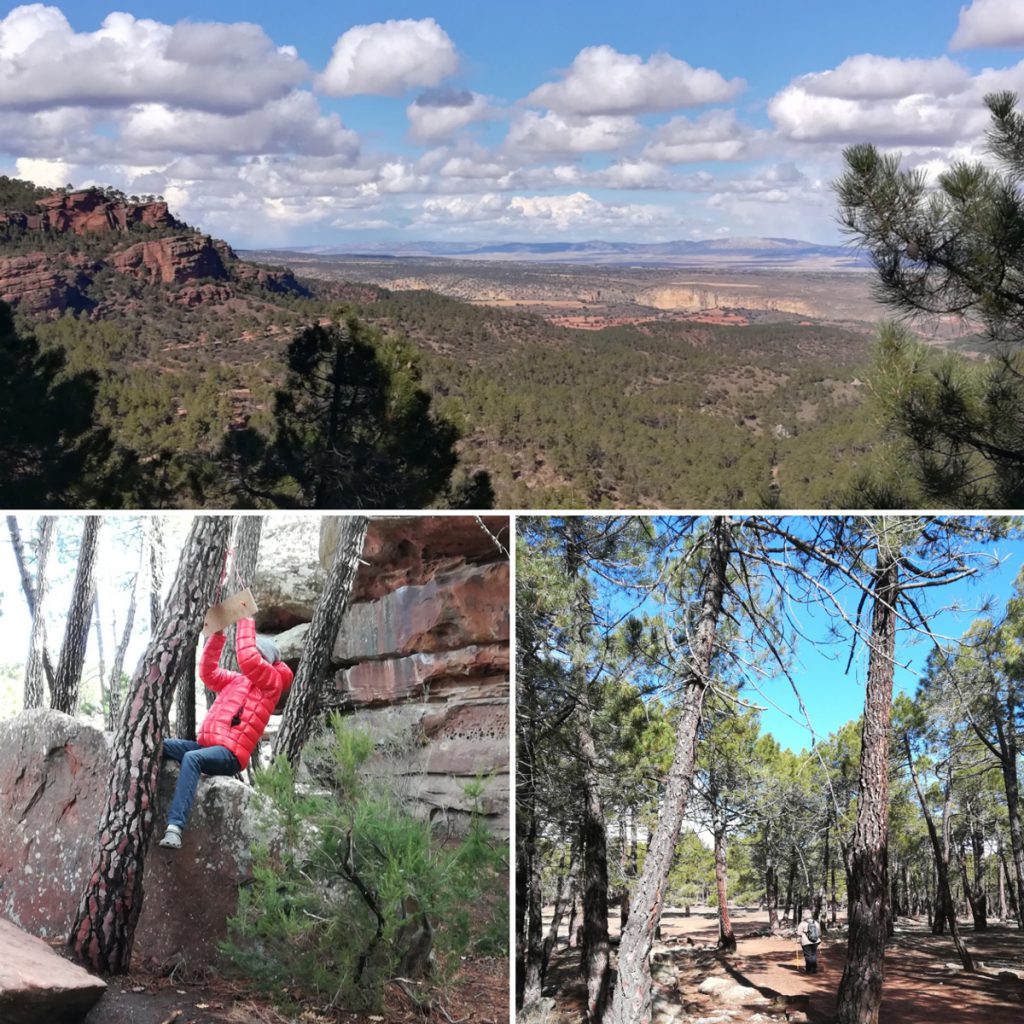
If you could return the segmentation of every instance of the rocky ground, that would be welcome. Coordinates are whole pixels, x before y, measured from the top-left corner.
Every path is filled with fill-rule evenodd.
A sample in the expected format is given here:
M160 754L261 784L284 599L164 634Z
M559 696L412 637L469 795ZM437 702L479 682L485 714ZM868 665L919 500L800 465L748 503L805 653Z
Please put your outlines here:
M140 971L110 981L106 992L82 1024L406 1024L427 1020L397 988L390 991L381 1012L369 1014L307 1010L290 1013L277 1009L271 1000L236 983L214 976L187 980ZM441 993L436 994L436 1008L432 1015L441 1024L446 1024L445 1016L459 1024L506 1024L509 986L508 960L503 958L479 958L466 961L453 982Z
M732 921L739 941L736 954L728 956L716 952L717 920L712 910L701 908L688 917L676 909L664 914L662 940L654 949L655 1024L731 1024L735 1022L803 1021L817 1024L833 1020L836 993L845 963L845 935L839 932L826 937L821 948L819 973L809 977L802 970L802 959L795 939L763 935L765 920L763 913L737 911ZM923 923L902 922L887 951L885 992L881 1020L906 1024L1016 1024L1024 1018L1024 934L1012 926L995 925L986 933L975 933L965 924L965 940L983 968L972 976L960 971L949 937L933 937ZM562 942L554 956L548 980L552 998L537 1024L564 1024L582 1019L585 991L576 974L577 953Z

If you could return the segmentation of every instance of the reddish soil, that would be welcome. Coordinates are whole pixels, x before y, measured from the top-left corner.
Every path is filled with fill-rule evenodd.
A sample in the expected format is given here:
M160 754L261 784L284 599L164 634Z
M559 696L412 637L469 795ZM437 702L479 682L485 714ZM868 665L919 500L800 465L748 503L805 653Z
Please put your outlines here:
M842 931L825 936L820 950L818 975L805 975L796 939L751 934L766 929L764 913L736 911L732 919L739 946L735 955L721 955L713 947L719 938L716 913L701 907L688 917L680 910L665 911L662 921L662 939L655 950L669 951L680 976L677 992L660 989L660 998L681 1003L689 1014L712 1014L716 1004L696 991L702 979L712 974L724 975L736 982L747 985L772 1001L772 1007L733 1008L732 1020L783 1018L787 1008L806 1011L809 1021L823 1024L833 1019L836 993L845 963L846 941ZM949 936L932 936L924 923L901 924L886 950L886 981L880 1019L887 1024L1017 1024L1024 1020L1024 981L998 977L999 970L1024 972L1024 933L1012 926L993 925L988 932L974 934L968 921L963 923L965 943L983 967L971 976L956 968L958 961ZM557 1006L571 1020L581 1017L586 993L576 970L578 951L561 944L553 957L548 983L557 989ZM617 919L613 923L613 941L617 941Z
M278 1011L269 1000L232 982L215 976L189 983L143 972L109 980L107 992L85 1019L84 1024L410 1024L433 1020L445 1024L445 1013L460 1024L506 1024L508 1018L509 974L507 958L467 958L454 981L443 992L431 994L438 1009L425 1015L395 986L387 991L384 1010L376 1014L322 1013L309 1009L291 1014Z

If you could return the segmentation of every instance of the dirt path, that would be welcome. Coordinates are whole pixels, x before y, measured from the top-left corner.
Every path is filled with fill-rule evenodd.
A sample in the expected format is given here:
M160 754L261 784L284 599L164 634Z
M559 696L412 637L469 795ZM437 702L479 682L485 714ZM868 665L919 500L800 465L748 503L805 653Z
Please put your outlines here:
M654 952L674 966L678 983L673 987L656 968L658 1002L664 1006L678 1005L692 1020L713 1019L724 1021L784 1020L786 1011L803 1010L811 1023L833 1020L836 993L845 963L845 935L826 936L821 948L819 974L807 976L802 969L802 958L796 940L755 934L766 929L762 913L736 911L732 920L739 944L735 956L722 956L713 948L718 938L717 918L712 910L700 908L687 917L681 910L667 910L662 919L662 940ZM1014 927L994 926L986 933L974 933L967 922L963 927L968 948L983 965L983 971L970 976L955 967L956 956L948 936L933 936L923 924L902 924L887 949L885 990L881 1018L884 1024L1020 1024L1024 1019L1024 981L998 976L1000 970L1024 971L1024 934ZM562 941L548 980L557 991L557 1003L568 1019L580 1019L585 994L577 975L578 950L569 950ZM771 1004L723 1008L697 990L702 980L713 974L752 988L752 996L764 996ZM613 929L613 942L618 938L617 920Z

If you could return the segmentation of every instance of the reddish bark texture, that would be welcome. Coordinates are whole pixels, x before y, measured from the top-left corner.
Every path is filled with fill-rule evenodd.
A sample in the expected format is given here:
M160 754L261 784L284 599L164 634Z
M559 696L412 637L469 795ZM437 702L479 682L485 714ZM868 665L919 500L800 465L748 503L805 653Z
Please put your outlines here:
M321 685L341 620L349 604L368 525L367 516L343 517L336 554L304 640L302 658L289 694L281 726L273 750L273 755L284 754L293 766L298 764L303 746L313 730L321 705Z
M878 1024L884 977L884 954L887 928L889 892L887 873L890 732L896 624L895 604L899 594L899 557L882 538L879 545L873 582L871 644L862 734L862 746L856 824L847 857L849 905L849 934L847 960L838 992L837 1024Z
M125 973L130 965L134 933L142 905L144 860L153 825L153 805L160 762L160 749L174 694L173 682L184 660L196 649L205 609L212 601L228 541L230 521L227 517L199 516L195 521L184 546L176 575L155 632L131 682L131 694L116 737L106 805L101 813L97 856L68 943L81 961L100 973Z
M102 521L101 516L85 516L71 603L69 607L61 650L51 689L51 708L74 716L79 700L80 681L85 658L95 594L95 565L97 556L99 531Z
M719 618L722 610L731 545L730 527L725 517L714 517L711 522L708 540L710 547L706 580L691 658L693 665L684 685L672 765L667 779L662 812L650 842L642 873L634 891L630 916L620 942L618 976L608 1019L614 1024L649 1024L652 1016L650 953L662 910L667 879L688 800L694 769L697 733L704 698L708 686Z

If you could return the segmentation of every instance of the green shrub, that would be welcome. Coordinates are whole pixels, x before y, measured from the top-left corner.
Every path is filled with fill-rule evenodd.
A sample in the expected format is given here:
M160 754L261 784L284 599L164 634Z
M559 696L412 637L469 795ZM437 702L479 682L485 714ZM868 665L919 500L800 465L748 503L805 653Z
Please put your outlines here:
M221 947L238 970L283 1001L329 1009L379 1010L387 983L409 970L410 952L433 946L428 981L441 987L454 976L463 955L507 955L507 847L493 840L478 814L474 814L468 836L456 843L440 841L427 822L412 817L389 791L368 780L364 765L374 750L373 738L336 717L328 734L310 754L317 765L315 792L297 783L284 757L256 776L257 788L279 818L275 839L254 849L253 883L241 891L237 914L230 920L230 936ZM478 805L482 779L466 791Z

